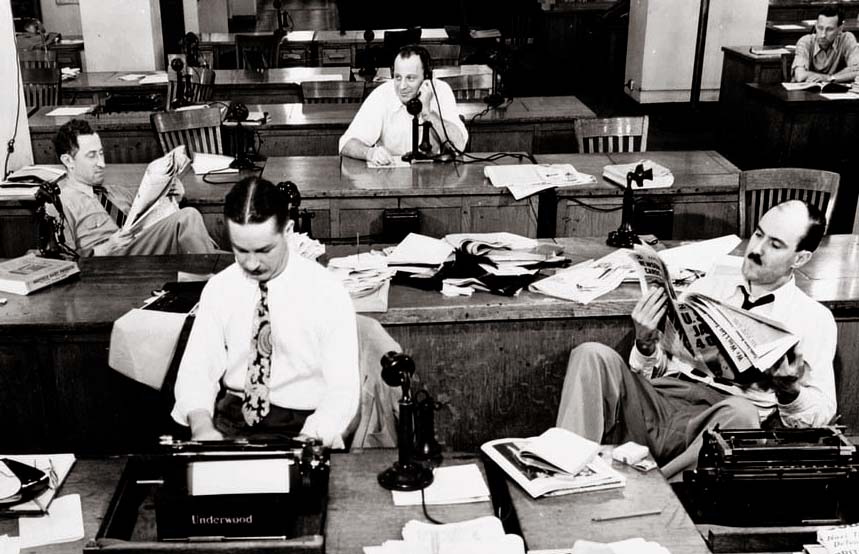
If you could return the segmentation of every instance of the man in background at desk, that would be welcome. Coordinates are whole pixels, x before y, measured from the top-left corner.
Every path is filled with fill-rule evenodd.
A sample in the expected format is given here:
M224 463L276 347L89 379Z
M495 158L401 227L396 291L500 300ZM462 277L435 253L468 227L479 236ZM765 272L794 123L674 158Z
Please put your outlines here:
M23 32L16 33L15 37L17 50L31 50L44 49L60 40L61 36L57 33L47 33L43 25L39 19L32 18L25 21L23 29Z
M192 439L203 440L242 437L270 440L298 435L320 439L327 447L343 448L343 438L358 411L360 391L356 318L351 298L337 278L320 265L289 251L288 237L295 223L288 219L289 203L285 187L251 176L238 182L225 198L224 213L236 262L212 278L203 289L195 321L178 372L175 390L176 402L171 416L179 423L191 427Z
M844 16L840 8L826 7L819 12L813 33L800 38L797 43L792 68L793 79L797 82L811 81L818 82L843 82L852 81L859 73L859 47L853 33L843 31Z
M346 131L339 141L339 155L370 161L380 165L388 165L398 157L412 150L412 118L405 106L413 98L419 98L422 107L419 118L432 124L434 152L439 152L439 144L449 139L457 151L463 151L468 140L468 131L460 118L453 92L447 83L432 78L431 61L428 52L422 47L409 45L400 49L394 60L391 80L375 88L365 100Z
M210 253L216 251L216 245L207 232L201 215L195 209L186 207L135 234L120 230L96 195L96 189L103 187L105 163L102 144L100 138L86 121L74 119L62 125L54 138L55 152L66 170L67 176L61 184L60 198L66 222L64 230L66 243L82 256L185 254L192 253Z
M666 296L662 288L652 288L642 296L632 313L636 339L627 365L617 352L599 343L586 343L575 348L570 355L556 424L590 439L619 444L631 440L648 446L667 479L696 466L704 430L719 424L722 428L795 427L815 427L827 424L836 412L833 360L836 347L836 324L829 310L803 293L795 284L793 273L809 261L822 238L826 219L818 209L796 200L780 204L764 214L746 248L741 270L734 275L704 278L693 285L691 289L780 322L800 339L798 344L780 362L765 372L757 372L757 381L743 387L722 383L689 366L661 349L659 325L666 312Z

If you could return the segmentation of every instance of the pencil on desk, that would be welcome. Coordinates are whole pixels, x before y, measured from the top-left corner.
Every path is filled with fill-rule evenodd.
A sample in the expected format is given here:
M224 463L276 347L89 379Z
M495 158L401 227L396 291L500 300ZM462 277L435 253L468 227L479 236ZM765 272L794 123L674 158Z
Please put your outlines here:
M607 516L598 516L591 519L592 522L599 522L608 521L653 515L661 514L661 510L656 509L654 510L649 510L636 512L632 512L624 514L613 515Z

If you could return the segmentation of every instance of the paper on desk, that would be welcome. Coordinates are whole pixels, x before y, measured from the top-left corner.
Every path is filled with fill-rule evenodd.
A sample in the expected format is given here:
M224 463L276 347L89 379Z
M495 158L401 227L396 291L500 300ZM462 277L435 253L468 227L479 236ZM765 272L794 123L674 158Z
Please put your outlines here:
M849 554L855 552L859 545L859 525L855 525L840 526L817 530L817 542L826 547L829 554Z
M143 74L126 74L118 77L119 80L128 81L137 81L141 79L146 76Z
M406 168L410 168L411 164L408 162L402 160L401 157L393 156L391 163L387 164L378 164L370 160L367 161L367 167L371 169L385 169Z
M779 30L805 30L806 28L800 25L794 24L777 24L772 27Z
M859 100L859 94L851 92L835 93L827 93L821 92L820 96L830 100Z
M531 284L529 290L550 296L586 304L600 296L617 288L630 274L635 275L635 270L633 264L626 251L619 249L595 261L591 259L564 270L559 271L551 276Z
M2 535L0 538L0 554L19 554L20 547L19 546L19 537L11 537L7 535Z
M91 112L95 106L63 106L56 108L45 115L50 116L75 116L80 115Z
M505 534L500 520L492 515L456 523L438 525L411 520L403 528L403 539L411 548L405 551L411 554L420 552L420 546L424 546L423 552L443 554L460 554L466 552L470 554L524 554L524 543L519 535Z
M713 264L714 260L730 253L740 244L741 240L738 236L732 234L725 236L666 249L659 252L659 255L669 268L671 274L675 279L681 269L689 269L703 272L707 272Z
M526 237L512 233L506 232L492 232L488 233L462 233L448 234L443 239L455 248L459 247L464 241L468 240L481 242L495 248L507 248L515 250L523 250L536 248L539 243L536 239Z
M75 462L75 455L68 453L60 454L3 455L1 457L11 459L37 468L49 472L52 466L57 479L52 479L53 484L34 500L2 508L3 515L30 514L36 514L43 513L46 506L49 510L58 489L62 484L70 472Z
M109 366L128 377L155 389L160 390L174 355L187 314L162 312L153 310L132 309L115 321L111 333L109 353Z
M388 256L388 265L417 266L438 266L444 263L453 252L453 247L445 241L414 233L409 233L393 250Z
M84 530L80 497L77 493L58 498L51 504L48 515L37 517L23 517L18 520L20 548L26 548L76 541L84 538Z
M482 474L475 463L463 465L439 467L433 471L434 479L432 484L423 491L426 504L431 505L468 503L489 501L489 491ZM421 491L392 491L394 506L404 506L421 505Z
M195 153L192 165L195 175L207 174L211 172L224 173L238 173L238 169L228 167L235 160L231 157L219 154L201 153Z
M151 84L168 83L168 76L166 72L151 75L147 75L140 79L139 84Z

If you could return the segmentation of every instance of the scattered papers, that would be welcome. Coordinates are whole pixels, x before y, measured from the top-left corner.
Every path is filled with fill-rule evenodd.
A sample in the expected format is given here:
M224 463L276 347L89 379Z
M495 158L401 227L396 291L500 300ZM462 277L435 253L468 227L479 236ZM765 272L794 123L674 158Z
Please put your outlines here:
M851 92L845 92L841 93L821 93L820 96L830 100L855 100L859 99L859 93Z
M45 509L49 509L58 489L67 477L75 461L75 456L71 454L41 454L39 455L4 455L0 456L26 464L51 474L51 486L35 499L28 502L6 506L0 505L0 514L5 515L39 515L45 513Z
M490 493L484 478L476 464L468 464L466 465L439 467L433 471L434 478L433 483L424 490L424 497L427 505L456 504L478 502L486 502L490 500ZM421 491L392 491L394 506L404 506L421 505Z
M19 554L19 549L20 549L18 537L11 537L7 535L0 535L0 554Z
M536 193L551 188L591 184L597 182L593 176L580 173L570 164L545 164L539 165L522 164L518 165L508 165L488 166L484 167L484 174L494 187L507 187L517 201Z
M126 81L138 81L144 77L146 76L143 74L126 74L118 77L119 80Z
M410 162L403 161L400 156L393 156L391 163L387 164L380 164L373 162L375 161L368 160L366 164L368 168L373 169L385 169L406 168L410 168L411 166Z
M300 233L290 232L287 236L288 245L290 253L296 253L302 257L316 261L321 255L325 253L325 246L317 240L310 237L305 233Z
M288 33L284 39L288 42L308 42L314 40L315 30L301 30L299 31L292 31Z
M441 266L453 253L453 247L445 241L414 233L410 233L393 250L388 256L387 262L389 266L408 266L426 269ZM399 267L398 271L403 271L407 267Z
M329 259L328 267L341 281L349 293L357 312L386 312L390 280L396 271L388 268L387 258L383 253L376 251Z
M518 535L506 534L499 519L492 515L480 518L454 523L435 525L412 520L403 527L403 541L386 541L383 545L363 547L365 554L460 554L464 553L475 554L525 554L524 543Z
M195 153L192 164L193 170L196 175L203 175L211 172L222 173L238 173L238 169L230 168L230 164L235 160L231 157L219 154L199 153Z
M603 177L610 181L625 187L627 182L627 174L634 171L639 164L643 165L645 171L649 169L652 170L653 178L649 180L644 180L641 188L633 181L633 189L640 189L663 188L672 186L674 181L674 177L671 171L667 168L649 159L643 159L632 163L608 165L603 168Z
M46 116L58 117L65 116L77 116L91 112L95 106L62 106L64 107L59 107L46 114Z
M443 239L455 248L460 247L464 241L470 241L482 243L494 249L499 249L526 250L536 248L539 243L536 239L526 237L507 232L496 232L492 233L464 233L448 234Z
M147 75L140 79L139 84L155 84L168 83L168 76L166 72L151 75Z
M84 530L80 496L76 493L56 499L51 505L47 516L20 518L18 522L20 548L31 548L46 545L77 541L84 538Z
M598 297L617 288L626 278L636 278L635 267L625 251L617 250L597 260L589 260L564 270L559 271L554 275L531 284L529 290L554 297L586 304Z
M441 291L442 295L449 297L464 296L472 296L475 290L473 287L467 286L457 286L449 283L447 279L443 281Z
M740 244L741 240L738 236L732 234L716 238L670 248L660 251L659 255L668 267L673 279L678 279L683 269L691 270L705 273L709 271L715 260L729 254Z

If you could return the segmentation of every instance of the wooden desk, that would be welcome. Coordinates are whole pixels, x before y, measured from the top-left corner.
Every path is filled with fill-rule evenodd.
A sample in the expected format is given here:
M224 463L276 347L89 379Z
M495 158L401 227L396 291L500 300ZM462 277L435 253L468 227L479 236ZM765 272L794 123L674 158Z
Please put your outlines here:
M817 92L805 91L788 91L778 84L745 84L745 90L741 126L723 131L734 136L735 150L726 155L743 169L763 167L801 167L831 170L842 174L838 202L830 229L834 232L850 232L859 188L859 172L856 167L856 139L859 135L859 102L852 100L828 100Z
M150 292L175 279L177 269L201 273L216 271L232 263L232 255L217 256L96 258L81 260L81 277L25 297L8 294L8 302L0 310L0 419L17 423L3 428L4 450L72 450L78 452L126 452L164 432L170 413L159 394L118 374L107 367L109 336L113 321L139 304ZM631 347L633 330L629 315L640 294L638 284L627 284L585 306L524 291L514 298L477 293L470 297L446 298L436 292L391 286L388 312L373 315L414 359L423 385L446 406L436 416L438 438L450 448L472 451L487 440L499 437L528 437L553 426L570 349L585 341L599 341L625 353ZM827 236L811 262L797 276L797 285L832 310L838 326L839 343L835 363L839 410L848 428L859 428L859 377L854 369L859 363L859 235ZM600 237L593 239L557 239L574 263L603 256L611 250ZM330 257L354 252L354 247L331 247Z
M635 191L636 229L641 233L651 233L663 238L707 238L736 232L738 220L738 195L739 169L715 151L651 151L644 153L581 154L544 154L537 156L538 163L571 163L578 171L596 176L598 183L590 185L557 189L556 236L601 236L617 229L621 221L623 188L602 178L602 170L606 164L631 163L643 158L648 158L670 169L676 178L674 184L668 188Z
M644 473L611 460L612 446L602 448L601 456L626 478L626 486L618 489L535 499L508 477L505 481L528 550L568 549L579 539L607 543L638 537L657 542L673 554L690 554L709 553L707 546L675 494L659 471ZM598 522L590 521L594 517L606 517L656 509L662 512L656 515Z
M82 72L74 79L62 81L61 88L64 104L101 104L108 93L136 93L145 94L160 93L166 97L168 82L143 84L136 80L124 80L120 77L128 75L143 75L147 76L160 74L165 75L164 71L157 72L147 71L134 72L130 71L118 72L108 71L100 72Z
M364 29L360 30L348 30L341 34L338 30L317 30L314 36L318 51L318 61L320 65L357 65L357 52L366 48L367 43L364 38ZM439 44L449 41L448 33L442 28L422 28L420 43L424 45L429 44ZM374 39L369 45L377 47L384 43L384 36L386 29L374 30Z
M325 553L330 554L361 554L363 546L379 545L386 540L402 539L402 528L410 520L426 521L420 506L398 507L393 505L390 492L379 486L375 477L398 457L396 451L387 449L334 453L331 457L331 469L328 512L325 524ZM126 462L125 458L78 459L61 489L60 494L80 494L85 534L83 540L21 551L25 554L36 551L47 554L79 554L87 543L94 540ZM427 507L431 514L447 523L493 515L491 502ZM483 472L483 467L479 459L459 455L455 453L445 453L444 465L457 465L476 463ZM17 519L0 520L0 534L17 535ZM183 551L182 544L161 543L163 551ZM234 542L234 551L243 551Z
M218 33L200 33L199 47L201 56L213 69L230 68L235 68L235 33ZM316 49L314 41L315 31L294 31L287 34L282 40L280 45L281 57L277 67L284 67L289 64L293 65L310 66L316 65ZM243 35L270 36L273 32L259 32L239 33ZM233 53L233 58L226 64L221 65L226 55ZM293 57L298 54L298 58Z
M574 96L518 97L505 109L492 110L478 117L487 106L482 102L459 102L458 107L468 123L470 134L469 152L496 151L544 153L569 151L576 146L573 124L576 119L595 117L595 113ZM269 113L268 123L258 128L263 141L260 152L264 156L294 156L337 155L339 140L359 108L357 104L248 104L250 111L264 111ZM151 112L126 113L78 116L91 122L101 137L107 163L147 163L162 154L150 122ZM54 107L44 106L29 118L30 131L35 163L57 163L51 140L59 127L71 118L46 116ZM324 68L338 71L342 68Z

